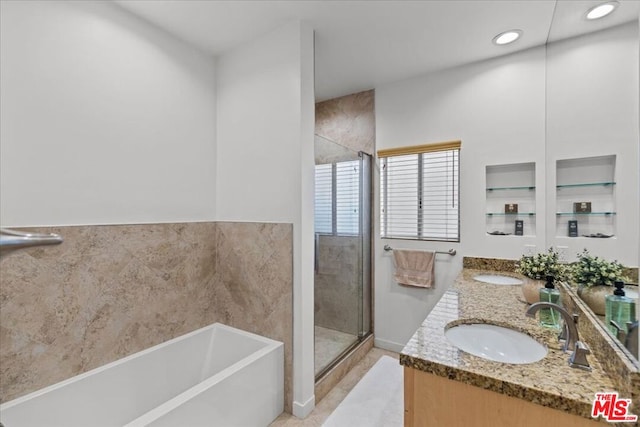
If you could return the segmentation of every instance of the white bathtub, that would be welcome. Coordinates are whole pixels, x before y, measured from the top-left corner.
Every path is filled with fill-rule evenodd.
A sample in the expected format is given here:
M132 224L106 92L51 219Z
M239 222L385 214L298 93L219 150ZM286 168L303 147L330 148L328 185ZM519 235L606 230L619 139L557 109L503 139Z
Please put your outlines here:
M266 426L283 411L284 395L284 354L283 343L216 323L14 400L0 405L0 421L7 427L36 427L58 426L62 427L135 426L173 426L184 427L211 426L232 427Z

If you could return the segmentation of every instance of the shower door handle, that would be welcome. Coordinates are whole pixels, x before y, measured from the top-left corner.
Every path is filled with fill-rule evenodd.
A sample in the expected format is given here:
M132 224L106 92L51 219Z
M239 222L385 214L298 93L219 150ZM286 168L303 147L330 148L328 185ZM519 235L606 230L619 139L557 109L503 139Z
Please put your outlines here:
M2 228L0 231L0 256L17 249L45 245L55 245L64 242L61 236L52 233L48 234L30 233Z

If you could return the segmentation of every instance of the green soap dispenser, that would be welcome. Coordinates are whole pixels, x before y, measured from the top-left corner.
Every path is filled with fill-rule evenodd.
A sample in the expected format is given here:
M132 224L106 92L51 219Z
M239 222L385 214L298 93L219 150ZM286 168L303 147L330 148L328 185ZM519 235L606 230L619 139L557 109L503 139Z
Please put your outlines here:
M559 290L555 288L554 283L555 277L547 274L545 287L540 288L539 295L541 302L547 302L556 304L561 306L560 294ZM561 315L557 310L550 308L542 308L539 312L539 322L541 326L560 330L561 326Z
M627 322L633 323L636 319L635 318L636 309L635 304L635 300L625 295L624 286L624 282L620 281L615 281L614 283L615 289L613 294L605 296L605 323L614 336L617 336L618 332L618 326L626 335L628 332ZM615 322L616 326L612 325L611 321Z

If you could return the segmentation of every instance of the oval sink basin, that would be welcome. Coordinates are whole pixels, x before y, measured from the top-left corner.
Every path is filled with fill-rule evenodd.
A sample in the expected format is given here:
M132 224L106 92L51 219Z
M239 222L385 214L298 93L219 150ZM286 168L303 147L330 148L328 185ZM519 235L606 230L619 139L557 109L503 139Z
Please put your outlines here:
M475 323L477 324L463 324L452 327L445 331L445 336L453 345L466 352L489 360L514 364L524 364L536 362L547 355L547 348L526 334L507 328L489 324Z
M524 284L522 280L513 277L498 275L477 275L473 279L481 282L499 285L519 285Z

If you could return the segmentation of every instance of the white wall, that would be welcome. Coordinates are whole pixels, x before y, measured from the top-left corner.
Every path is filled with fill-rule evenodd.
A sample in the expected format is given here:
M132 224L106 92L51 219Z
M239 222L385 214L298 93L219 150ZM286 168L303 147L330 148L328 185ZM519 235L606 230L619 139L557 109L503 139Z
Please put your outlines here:
M0 137L1 145L0 214L3 226L136 223L211 220L215 219L215 103L213 59L112 4L103 2L29 1L1 1L0 72Z
M299 28L296 35L294 27L290 25L263 36L218 58L217 82L218 114L217 150L220 161L218 165L217 184L218 219L222 221L271 221L292 222L298 219L300 200L300 66Z
M461 163L461 244L450 244L378 239L376 247L376 282L375 315L376 343L382 347L397 350L408 340L460 269L463 255L516 259L528 251L523 245L535 245L538 252L549 246L566 246L569 261L585 246L593 253L634 267L639 264L640 217L638 201L640 192L639 137L639 51L638 22L633 22L624 26L552 44L546 49L540 48L376 88L377 149L457 139L462 140ZM616 184L617 236L611 239L597 239L556 237L555 194L555 162L559 159L602 156L616 154ZM485 235L485 167L489 165L536 162L536 237L500 237ZM391 255L381 250L384 243L396 247L445 250L451 247L458 249L458 256L452 260L440 254L436 267L436 290L403 288L393 282ZM376 200L377 218L380 200Z
M570 260L585 247L593 254L631 266L639 266L640 214L638 202L640 192L639 135L639 41L638 22L632 22L625 25L548 45L547 66L547 144L546 148L547 164L547 200L548 212L547 245L567 245ZM612 239L600 239L556 237L555 216L556 160L601 156L616 155L615 202L617 234Z
M27 2L1 2L1 210L2 226L17 226L167 222L200 220L282 222L294 224L294 414L304 416L314 407L313 336L313 139L314 115L313 66L313 31L297 21L222 56L217 67L214 59L108 2L31 1Z
M217 151L219 160L217 172L217 219L221 221L293 222L294 232L294 362L294 394L293 411L296 416L305 417L314 408L313 329L313 218L314 159L313 155L314 105L313 78L313 33L310 27L299 22L292 22L220 57L218 62L217 77L218 114Z
M489 165L530 162L537 162L536 181L538 188L543 187L544 169L545 105L545 48L538 48L505 57L448 70L376 88L376 123L377 149L381 149L452 140L461 140L461 243L421 242L387 239L378 239L376 243L375 264L375 325L376 345L397 351L402 348L461 270L463 256L476 256L502 258L518 258L524 249L524 244L544 245L544 233L538 233L538 237L490 236L486 234L485 209L485 167ZM452 247L458 251L458 256L438 255L436 259L436 284L433 290L414 289L398 285L393 281L391 254L382 250L384 243L399 248L447 250ZM379 180L376 179L375 203L376 213L375 233L379 233ZM536 210L542 213L544 200L542 192L536 191ZM544 229L544 214L537 219L537 227Z

